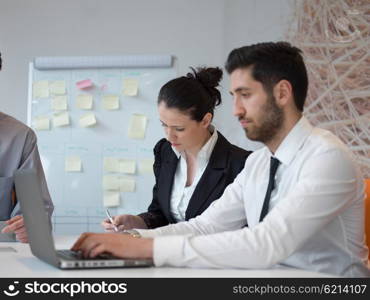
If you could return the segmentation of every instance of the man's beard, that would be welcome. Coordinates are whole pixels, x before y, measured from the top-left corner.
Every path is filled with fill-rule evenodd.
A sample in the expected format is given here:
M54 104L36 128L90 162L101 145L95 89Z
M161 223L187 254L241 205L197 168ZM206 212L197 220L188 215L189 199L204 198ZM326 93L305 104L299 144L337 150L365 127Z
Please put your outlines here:
M265 144L272 140L276 136L277 132L281 129L284 119L284 115L283 111L276 103L274 95L269 95L266 104L262 107L261 111L265 113L262 118L261 123L258 127L254 127L252 132L247 130L249 129L244 128L246 135L250 140L257 141L261 142Z

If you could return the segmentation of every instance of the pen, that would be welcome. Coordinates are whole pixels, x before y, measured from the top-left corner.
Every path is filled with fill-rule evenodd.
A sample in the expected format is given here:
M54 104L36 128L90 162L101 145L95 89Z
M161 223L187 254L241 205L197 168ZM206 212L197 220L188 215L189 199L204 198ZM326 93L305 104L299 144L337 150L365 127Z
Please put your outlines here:
M117 233L118 231L118 229L116 225L114 225L114 222L112 217L108 209L106 209L106 214L109 220L114 227L114 229Z

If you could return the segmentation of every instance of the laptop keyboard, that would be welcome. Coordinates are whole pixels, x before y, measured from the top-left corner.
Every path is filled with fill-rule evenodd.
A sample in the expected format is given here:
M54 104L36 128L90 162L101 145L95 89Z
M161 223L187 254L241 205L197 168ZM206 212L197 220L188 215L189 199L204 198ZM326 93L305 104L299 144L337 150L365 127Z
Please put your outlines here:
M98 260L105 259L110 259L114 258L114 257L108 254L102 254L94 258L84 258L82 255L82 253L69 250L59 250L57 251L59 255L59 256L65 259L79 260L86 259L92 260L93 259L100 259Z
M81 253L80 252L76 252L69 250L59 250L57 251L59 255L60 256L63 258L70 259L84 259Z

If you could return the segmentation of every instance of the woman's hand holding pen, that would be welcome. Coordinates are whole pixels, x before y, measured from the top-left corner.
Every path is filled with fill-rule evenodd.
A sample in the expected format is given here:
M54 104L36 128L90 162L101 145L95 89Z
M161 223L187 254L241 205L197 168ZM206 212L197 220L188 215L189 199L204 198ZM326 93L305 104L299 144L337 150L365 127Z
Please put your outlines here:
M147 227L144 221L141 217L133 215L123 214L124 215L113 216L112 218L114 223L113 225L109 219L110 218L105 219L101 224L107 232L115 232L114 225L116 226L119 232L125 230L136 228L137 229L147 229Z

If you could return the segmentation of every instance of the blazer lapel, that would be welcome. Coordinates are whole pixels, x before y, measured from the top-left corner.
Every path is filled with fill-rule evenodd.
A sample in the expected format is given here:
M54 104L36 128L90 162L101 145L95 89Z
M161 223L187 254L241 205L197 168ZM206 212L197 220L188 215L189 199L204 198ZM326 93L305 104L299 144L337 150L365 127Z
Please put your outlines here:
M218 139L216 143L207 166L194 191L189 203L188 207L186 211L186 220L198 215L198 212L202 206L207 200L211 194L217 187L219 182L224 175L225 167L226 169L229 154L227 153L225 156L225 149L229 148L229 143L218 131Z
M169 220L172 220L172 222L175 222L170 213L170 202L172 189L174 181L175 174L178 162L178 159L174 152L170 148L170 153L167 153L165 160L161 169L160 181L159 183L160 189L158 192L158 201L160 202L165 214Z

